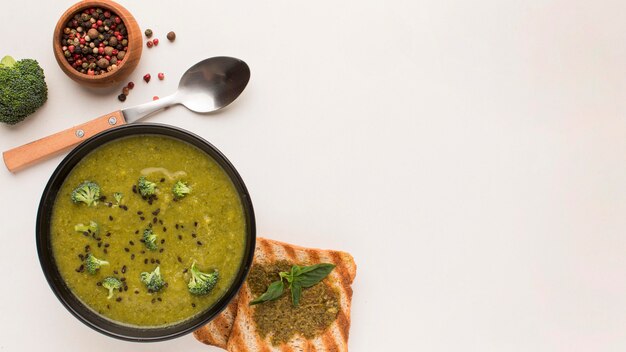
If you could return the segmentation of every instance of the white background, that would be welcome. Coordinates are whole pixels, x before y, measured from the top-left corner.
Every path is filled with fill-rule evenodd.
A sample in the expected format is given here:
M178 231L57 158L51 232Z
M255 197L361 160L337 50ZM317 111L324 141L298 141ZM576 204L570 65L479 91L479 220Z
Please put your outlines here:
M231 55L247 61L253 74L247 89L233 105L219 114L202 117L177 106L150 119L196 132L219 147L237 167L249 187L256 210L259 235L302 245L351 251L357 262L350 339L351 351L626 351L626 20L626 3L622 0L564 0L248 1L122 1L144 28L152 28L161 45L146 51L132 78L137 85L125 103L118 102L119 87L111 91L88 91L66 78L53 59L51 41L55 20L73 1L3 1L0 16L0 54L37 58L45 70L51 94L44 108L17 127L0 126L0 149L4 150L117 109L172 93L182 72L193 63L210 56ZM195 341L191 335L167 342L146 345L117 341L92 331L70 315L54 297L39 268L34 239L35 216L41 192L61 156L15 175L0 169L0 278L0 351L217 351ZM173 45L164 38L169 29L179 34ZM148 71L154 78L148 85L140 79ZM158 71L166 72L165 82L155 79Z

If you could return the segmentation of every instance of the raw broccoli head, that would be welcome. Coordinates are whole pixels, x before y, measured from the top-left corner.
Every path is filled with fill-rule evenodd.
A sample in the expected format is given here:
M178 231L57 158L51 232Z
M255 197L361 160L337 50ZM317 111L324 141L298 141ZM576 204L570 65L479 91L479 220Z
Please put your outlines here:
M86 271L90 274L94 274L99 270L102 265L109 265L109 262L107 261L102 260L98 259L90 253L86 255L85 261L85 265Z
M97 223L91 220L89 224L82 224L82 223L75 225L74 229L78 232L82 233L88 236L91 235L97 235L99 231L99 227Z
M189 194L191 190L186 183L185 183L181 181L177 181L174 185L172 189L172 191L175 197L179 199L184 197L188 194Z
M152 229L149 228L144 230L143 236L143 240L145 245L149 250L154 251L157 249L157 238L156 234L153 233Z
M146 286L150 292L156 292L160 290L165 286L165 282L162 277L160 273L160 268L158 265L153 272L142 272L140 275L140 279Z
M144 197L150 197L155 195L156 191L156 183L148 181L145 176L141 176L138 181L138 189L140 194Z
M203 295L209 293L213 289L217 282L219 277L218 271L214 269L214 272L209 274L202 272L196 267L195 260L190 269L191 274L191 278L188 284L188 288L190 293L197 295Z
M74 203L78 203L82 202L90 206L96 206L100 197L100 187L96 183L89 181L84 181L71 193L71 198Z
M0 122L12 125L22 121L27 116L33 113L47 101L47 87L43 70L39 65L37 61L32 59L23 59L16 62L11 56L5 56L0 62Z
M110 299L113 295L113 291L122 287L122 282L118 279L114 277L106 277L102 282L102 286L107 289L109 290L109 294L107 298Z

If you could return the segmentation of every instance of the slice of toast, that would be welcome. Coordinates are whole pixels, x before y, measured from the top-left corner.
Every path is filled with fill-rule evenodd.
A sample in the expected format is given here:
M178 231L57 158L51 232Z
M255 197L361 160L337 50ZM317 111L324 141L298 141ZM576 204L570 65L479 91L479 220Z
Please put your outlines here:
M199 341L208 345L211 345L226 349L229 336L230 336L234 321L236 316L238 303L238 298L236 295L226 308L215 318L209 323L193 332L195 338Z
M197 339L204 343L224 348L231 352L266 351L279 351L283 352L294 351L302 352L311 351L347 351L350 322L350 311L352 292L351 285L356 275L356 265L351 255L347 253L339 251L306 248L263 238L257 238L254 260L254 264L269 264L282 260L300 264L332 263L337 266L324 281L339 293L340 309L337 318L322 334L310 340L297 336L291 339L288 343L273 347L269 337L263 338L258 334L253 318L253 306L248 305L253 298L246 282L242 287L237 298L212 322L197 330L194 334Z

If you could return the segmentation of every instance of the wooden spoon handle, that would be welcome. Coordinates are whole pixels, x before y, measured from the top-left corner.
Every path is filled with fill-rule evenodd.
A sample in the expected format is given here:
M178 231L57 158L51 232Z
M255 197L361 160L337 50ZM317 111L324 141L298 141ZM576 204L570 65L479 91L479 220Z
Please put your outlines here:
M3 157L7 169L12 172L16 172L24 168L44 160L80 143L81 142L98 133L108 129L126 124L123 113L119 110L102 116L80 125L76 126L4 152Z

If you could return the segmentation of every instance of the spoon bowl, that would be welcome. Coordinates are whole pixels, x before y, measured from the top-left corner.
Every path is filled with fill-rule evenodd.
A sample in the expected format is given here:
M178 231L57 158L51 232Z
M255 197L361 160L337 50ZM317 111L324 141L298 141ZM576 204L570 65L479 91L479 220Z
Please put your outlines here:
M179 83L178 92L179 103L183 105L190 110L199 113L206 113L218 110L230 104L242 93L250 79L250 70L247 64L241 60L228 57L214 57L202 61L194 65L183 74Z

